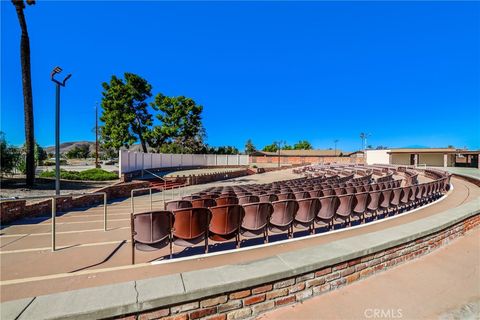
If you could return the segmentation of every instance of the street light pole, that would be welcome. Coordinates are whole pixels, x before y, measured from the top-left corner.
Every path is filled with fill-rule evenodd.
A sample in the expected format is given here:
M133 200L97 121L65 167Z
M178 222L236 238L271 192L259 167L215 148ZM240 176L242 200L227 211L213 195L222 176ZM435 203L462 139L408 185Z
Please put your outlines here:
M62 72L61 68L57 66L52 70L51 75L51 79L56 85L56 92L55 115L55 166L56 170L55 189L55 194L60 196L60 86L64 87L66 82L71 76L71 74L69 74L64 78L62 82L55 79L54 76L58 73Z
M95 147L96 153L95 166L96 168L100 168L99 163L99 153L98 134L98 103L97 101L95 108L95 127L96 139L96 143Z
M335 158L337 155L337 144L339 141L337 138L335 141L334 139L335 147Z

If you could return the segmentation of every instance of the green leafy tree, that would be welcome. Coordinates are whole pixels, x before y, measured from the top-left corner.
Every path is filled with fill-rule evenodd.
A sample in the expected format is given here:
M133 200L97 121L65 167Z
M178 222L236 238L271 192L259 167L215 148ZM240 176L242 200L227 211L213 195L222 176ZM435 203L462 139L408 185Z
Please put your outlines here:
M249 139L246 141L245 148L245 153L249 155L256 151L256 149L251 139Z
M208 152L206 153L212 154L231 155L235 155L240 153L238 149L236 147L232 146L220 146L218 147L209 147Z
M309 150L313 149L311 143L306 140L302 140L295 144L294 143L293 149L298 150Z
M25 5L24 0L11 0L15 8L21 30L20 54L24 104L25 131L26 145L26 153L25 164L26 182L27 186L33 186L35 179L35 152L34 123L33 100L31 77L30 50L30 45L27 25L24 13ZM34 5L36 1L32 0L26 0L27 5Z
M278 151L278 147L277 144L273 143L270 145L266 145L262 150L262 151L269 152L276 152Z
M107 148L113 148L117 150L123 147L127 148L139 140L141 144L143 152L147 152L147 143L149 132L149 128L152 124L152 116L148 110L148 104L146 100L152 96L151 91L151 86L146 80L135 74L131 73L124 73L125 81L113 75L109 83L103 82L102 102L101 103L103 111L100 119L104 124L100 131L102 136L103 142Z
M72 159L85 159L89 157L90 153L90 148L88 144L82 144L77 146L76 146L68 151L65 155L67 158Z
M159 121L160 125L154 127L151 132L149 141L151 146L155 148L158 152L165 152L165 151L177 153L199 153L203 148L205 135L205 131L203 127L201 114L203 110L203 106L199 105L192 99L184 96L172 97L168 97L162 94L157 94L154 101L151 105L154 110L157 111L156 117Z
M47 159L47 154L45 150L37 143L35 143L35 161L37 166L43 164L43 161Z
M4 133L0 131L0 170L2 174L12 174L14 168L16 168L21 158L21 153L19 149L9 145L7 141Z

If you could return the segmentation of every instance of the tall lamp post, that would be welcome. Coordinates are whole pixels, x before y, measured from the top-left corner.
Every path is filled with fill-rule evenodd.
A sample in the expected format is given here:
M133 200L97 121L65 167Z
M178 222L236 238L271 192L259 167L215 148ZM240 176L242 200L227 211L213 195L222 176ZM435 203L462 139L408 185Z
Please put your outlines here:
M335 149L335 158L337 155L337 144L339 141L337 138L335 141L334 139Z
M282 140L281 140L277 142L275 140L274 144L277 145L278 151L278 167L280 167L280 159L282 144L285 145L286 145L286 141Z
M95 152L96 156L95 161L95 166L96 168L100 168L99 161L99 152L98 133L98 102L96 102L95 109L95 131L96 137Z
M55 79L55 75L62 72L62 68L56 66L51 73L51 79L56 85L56 93L55 116L55 158L56 162L55 166L56 170L55 191L55 195L60 195L60 86L65 87L66 81L72 76L69 74L61 81Z

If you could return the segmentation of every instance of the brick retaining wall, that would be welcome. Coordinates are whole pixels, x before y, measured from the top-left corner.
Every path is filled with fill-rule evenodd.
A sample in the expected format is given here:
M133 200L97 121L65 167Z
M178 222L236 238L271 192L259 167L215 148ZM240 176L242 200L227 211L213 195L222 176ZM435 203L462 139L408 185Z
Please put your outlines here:
M477 214L450 227L435 233L404 244L348 261L326 267L315 271L241 290L229 292L178 305L165 306L159 309L151 310L133 315L124 316L116 319L140 320L151 319L186 320L202 319L209 320L229 320L254 318L264 312L288 305L299 303L305 300L342 287L349 284L366 278L377 273L385 271L402 263L415 259L431 252L447 244L480 224L480 215Z
M35 203L27 204L25 200L19 200L0 203L0 224L10 223L11 222L22 218L46 215L51 214L52 203L51 199L47 199ZM57 198L56 203L56 208L59 212L69 210L73 208L77 208L90 206L98 204L103 204L104 199L103 195L96 195L86 194L76 197L68 196ZM138 182L122 183L109 186L97 190L91 193L100 192L107 192L107 199L110 200L117 198L130 197L130 193L132 189L143 188L148 187L150 183L137 181Z

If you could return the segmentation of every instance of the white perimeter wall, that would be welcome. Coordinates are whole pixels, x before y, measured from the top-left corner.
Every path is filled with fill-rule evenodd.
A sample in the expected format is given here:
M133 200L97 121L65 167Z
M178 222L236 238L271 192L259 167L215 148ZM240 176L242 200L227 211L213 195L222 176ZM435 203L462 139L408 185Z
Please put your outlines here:
M389 156L388 152L390 152L390 150L367 150L365 151L366 157L366 163L367 165L378 164L388 164L390 163Z
M145 169L153 169L173 167L209 166L230 166L249 165L249 159L248 155L226 155L204 154L169 154L153 153L133 152L126 150L120 150L119 155L119 177L124 173Z

